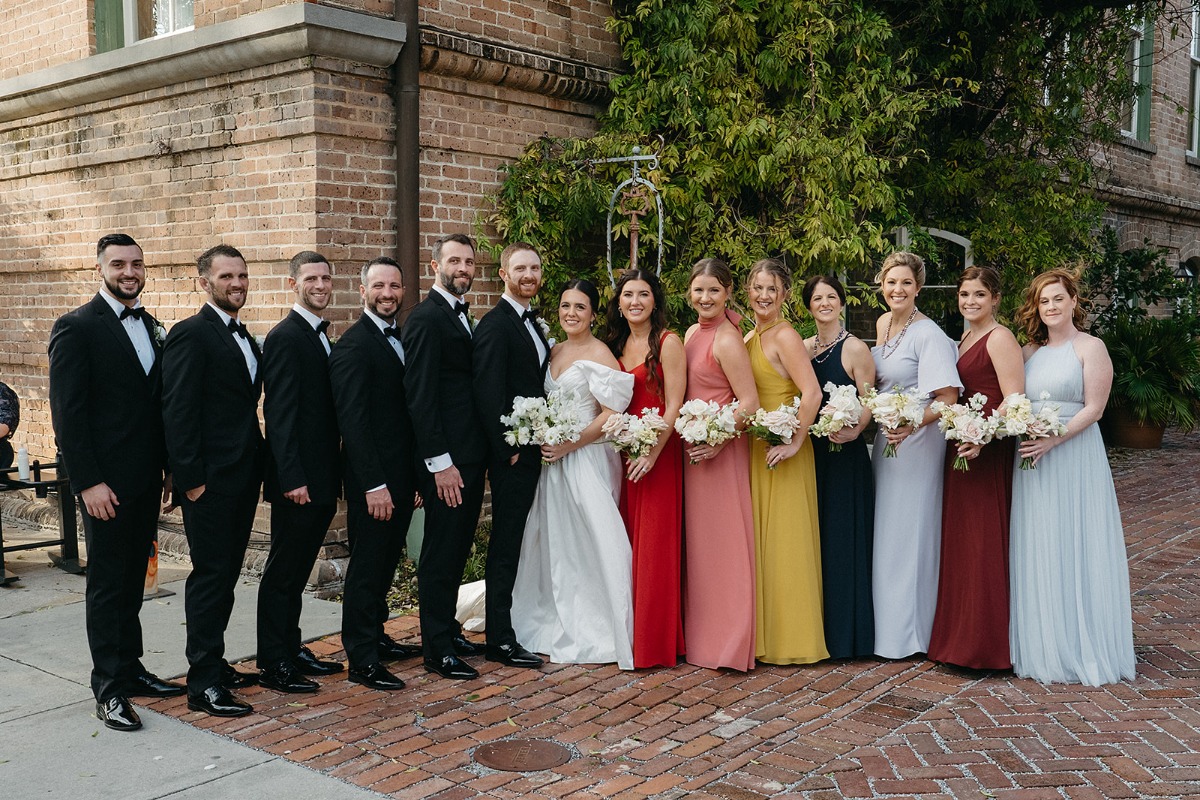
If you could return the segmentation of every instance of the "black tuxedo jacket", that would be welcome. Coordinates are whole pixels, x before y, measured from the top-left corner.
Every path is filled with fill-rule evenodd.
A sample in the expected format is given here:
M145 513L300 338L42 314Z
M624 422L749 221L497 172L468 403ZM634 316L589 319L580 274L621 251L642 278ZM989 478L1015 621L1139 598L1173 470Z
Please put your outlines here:
M376 323L365 314L345 332L332 349L328 367L338 421L345 447L345 476L346 496L349 501L364 503L364 492L386 484L396 505L411 504L415 488L414 433L405 399L405 367Z
M162 393L162 349L154 334L159 323L146 312L143 317L156 356L149 375L145 374L128 335L112 309L98 293L90 302L59 318L54 324L49 343L49 395L54 433L68 473L74 494L101 483L107 483L119 499L152 489L161 490L166 457L161 411Z
M253 337L248 340L259 364L255 380L251 380L242 351L217 313L207 303L197 314L174 325L163 348L163 421L175 490L185 492L202 485L218 494L240 494L262 482L262 438L256 409L262 386L262 356Z
M408 408L416 425L417 457L422 460L449 453L455 464L484 464L487 456L487 444L474 403L472 361L473 341L462 325L461 320L439 292L430 290L425 300L414 308L404 326L403 340L407 361L405 384Z
M294 310L270 331L264 342L260 366L264 382L264 401L263 408L267 442L264 496L270 502L288 502L283 493L306 485L313 503L334 504L340 491L339 458L340 442L328 369L328 356L317 332L303 316Z
M514 397L539 397L544 395L544 384L549 352L548 342L542 340L547 354L546 363L540 362L534 340L519 313L507 300L502 299L480 322L475 331L473 370L476 403L487 437L492 460L507 461L520 449L503 441L506 427L499 418L512 412Z

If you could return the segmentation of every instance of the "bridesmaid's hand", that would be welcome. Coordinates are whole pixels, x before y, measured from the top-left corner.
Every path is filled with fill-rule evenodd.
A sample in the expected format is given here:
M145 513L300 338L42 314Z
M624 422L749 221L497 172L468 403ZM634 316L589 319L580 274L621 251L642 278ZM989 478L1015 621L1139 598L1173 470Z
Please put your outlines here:
M802 437L794 434L792 444L770 446L766 455L766 462L768 467L772 468L776 466L781 462L793 456L800 451L807 436Z
M845 444L853 441L859 437L860 431L854 427L844 427L830 434L827 438L832 443L841 444Z
M982 449L982 445L977 445L961 443L957 445L956 452L957 457L963 458L970 460L977 458Z
M635 482L646 476L656 463L658 455L655 451L651 453L635 460L628 461L626 472L627 477L630 481Z
M894 429L885 429L885 434L887 439L890 444L899 445L907 438L914 433L916 429L911 424Z
M1033 439L1021 442L1018 448L1018 454L1022 459L1027 458L1032 458L1032 465L1036 465L1045 454L1063 441L1062 437L1052 436L1050 437Z
M724 447L729 440L714 446L705 444L696 445L686 450L688 456L692 463L713 459Z

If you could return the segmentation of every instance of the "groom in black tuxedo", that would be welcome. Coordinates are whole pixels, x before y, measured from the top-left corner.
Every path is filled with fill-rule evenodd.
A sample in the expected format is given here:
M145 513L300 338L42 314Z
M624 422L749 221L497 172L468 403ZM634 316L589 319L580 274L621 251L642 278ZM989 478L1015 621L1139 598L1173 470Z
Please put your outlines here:
M332 268L324 255L304 250L290 259L288 284L297 296L291 312L269 332L263 344L264 408L267 464L263 496L271 503L271 544L258 592L257 629L260 684L278 691L295 693L316 692L320 685L305 675L329 675L342 671L342 663L319 660L302 642L300 619L304 588L332 520L341 486L339 471L340 442L328 372L330 342L326 334L330 322L320 317L332 298Z
M513 666L536 668L543 660L517 643L511 617L512 596L526 519L533 502L542 463L539 446L516 447L503 439L506 427L499 418L512 412L515 397L543 397L550 345L531 306L542 284L541 258L532 246L524 242L511 244L501 253L499 275L505 287L501 300L480 322L475 332L474 373L474 393L489 446L488 477L492 492L492 524L486 568L486 610L487 658Z
M478 672L461 658L483 652L480 646L465 639L455 616L458 591L477 525L483 497L487 444L474 403L472 361L472 322L463 296L470 290L475 273L475 248L470 237L454 233L436 241L432 249L433 284L424 301L416 306L404 325L403 344L406 354L405 386L408 408L414 422L417 454L424 466L418 466L418 486L426 512L423 543L418 563L418 588L425 669L448 678L465 679L478 677Z
M345 580L342 640L350 662L349 680L378 690L404 689L405 683L389 671L381 662L420 655L420 646L396 643L383 631L388 615L386 597L403 552L416 494L413 428L405 401L405 353L395 321L404 295L403 274L394 260L381 256L363 267L360 289L364 307L362 316L339 340L330 358L329 371L346 454L345 473L350 554Z
M49 397L54 431L73 491L79 497L87 547L86 628L93 664L91 684L96 701L96 716L111 729L130 732L142 726L128 699L132 696L165 697L183 694L184 686L152 676L142 665L143 641L139 619L148 559L156 532L161 502L169 502L171 477L164 475L166 456L161 413L161 337L164 330L137 299L144 287L146 270L140 246L127 234L109 234L98 240L96 264L102 287L90 302L56 320L49 343Z
M224 658L224 635L234 604L234 594L260 493L263 449L257 409L262 386L261 351L237 315L247 299L249 279L245 260L237 249L222 243L198 257L199 284L209 299L197 314L176 324L167 338L163 354L163 418L176 498L180 494L192 568L186 583L185 605L188 668L188 708L217 716L242 716L254 710L228 691L255 682L258 677L235 671Z

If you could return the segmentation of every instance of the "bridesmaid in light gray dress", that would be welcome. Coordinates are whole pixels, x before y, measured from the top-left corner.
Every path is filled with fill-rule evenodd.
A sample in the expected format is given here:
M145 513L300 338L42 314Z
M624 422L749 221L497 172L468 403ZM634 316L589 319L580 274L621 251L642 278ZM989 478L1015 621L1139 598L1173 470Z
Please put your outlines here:
M1112 365L1102 341L1079 330L1084 316L1072 274L1057 269L1034 278L1018 316L1033 344L1026 347L1026 393L1038 410L1042 391L1050 394L1047 403L1058 404L1060 420L1067 425L1066 435L1022 442L1017 456L1035 458L1035 470L1015 469L1010 535L1011 643L1014 672L1044 682L1081 683L1094 686L1135 678L1135 671L1128 566L1120 514L1105 449L1096 422L1106 406L1112 379Z
M927 397L925 416L915 431L910 427L878 432L871 454L876 482L872 587L875 618L875 653L886 658L901 658L928 650L936 604L939 571L943 470L947 444L936 425L937 415L927 409L931 401L956 402L961 385L956 368L957 346L936 324L917 310L915 300L925 280L924 262L912 253L896 252L885 258L878 279L885 300L891 310L877 321L878 345L871 349L876 368L876 387L882 392L898 385ZM883 456L888 441L899 442L895 457Z

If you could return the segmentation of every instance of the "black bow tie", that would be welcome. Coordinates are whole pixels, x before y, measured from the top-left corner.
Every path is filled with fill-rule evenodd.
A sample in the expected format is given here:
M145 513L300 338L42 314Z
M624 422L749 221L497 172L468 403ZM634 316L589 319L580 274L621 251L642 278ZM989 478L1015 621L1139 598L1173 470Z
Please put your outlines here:
M460 301L455 304L455 313L462 315L465 318L469 316L469 303L462 301Z
M400 339L400 330L396 327L393 326L383 327L383 333L386 338Z
M330 326L330 321L326 320L321 320L315 329L318 334L325 334Z
M522 315L523 319L536 324L538 316L537 312L531 308L525 311L524 311Z
M233 333L239 335L245 339L249 339L249 334L247 326L235 320L231 319L228 324L228 328Z
M141 307L133 308L126 307L121 312L118 320L123 321L128 318L133 318L140 321L143 317L145 309Z

